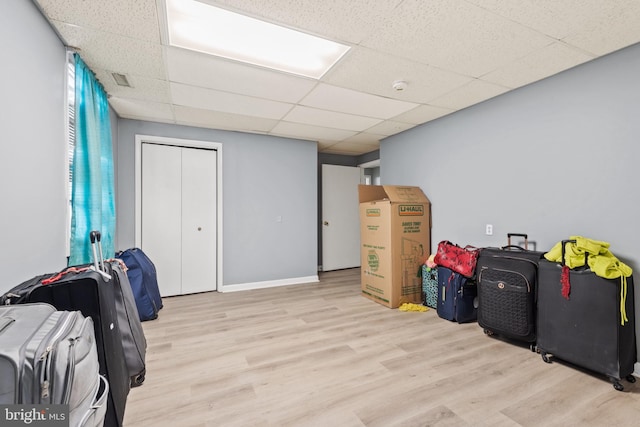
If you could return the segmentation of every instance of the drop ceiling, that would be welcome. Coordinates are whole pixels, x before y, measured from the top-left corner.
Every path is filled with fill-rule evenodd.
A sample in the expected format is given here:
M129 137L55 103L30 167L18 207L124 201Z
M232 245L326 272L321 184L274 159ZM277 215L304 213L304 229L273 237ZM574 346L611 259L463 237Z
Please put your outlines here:
M357 155L377 150L382 139L555 74L640 41L640 0L327 0L204 0L200 1L349 45L352 49L318 81L168 46L164 0L34 0L67 46L75 47L110 95L109 102L120 118L125 118L270 135L316 141L319 152L350 155ZM132 87L117 86L112 73L125 74ZM407 82L406 90L396 91L392 84L399 79Z

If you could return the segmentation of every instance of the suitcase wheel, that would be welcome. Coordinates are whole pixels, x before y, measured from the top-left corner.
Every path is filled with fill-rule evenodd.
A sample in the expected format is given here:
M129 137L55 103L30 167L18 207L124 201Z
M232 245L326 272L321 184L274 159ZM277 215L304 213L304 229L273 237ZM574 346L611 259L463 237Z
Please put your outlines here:
M146 370L143 370L142 372L130 378L130 386L131 388L141 386L145 380L145 376Z
M552 363L552 361L549 355L545 352L541 352L541 356L543 361L546 363Z
M611 381L615 390L619 391L623 391L624 387L617 379L613 378L612 377ZM629 375L624 378L630 383L635 383L636 381L636 377L632 374Z

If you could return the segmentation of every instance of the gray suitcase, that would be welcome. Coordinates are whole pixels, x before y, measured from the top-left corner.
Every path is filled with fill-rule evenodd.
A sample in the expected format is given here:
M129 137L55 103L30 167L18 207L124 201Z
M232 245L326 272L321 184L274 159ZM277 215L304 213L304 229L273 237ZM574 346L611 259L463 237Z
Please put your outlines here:
M99 365L95 340L93 321L90 317L85 317L78 311L56 311L53 306L43 303L0 306L0 404L60 404L69 405L69 426L102 426L104 422L109 387L105 378L99 374Z

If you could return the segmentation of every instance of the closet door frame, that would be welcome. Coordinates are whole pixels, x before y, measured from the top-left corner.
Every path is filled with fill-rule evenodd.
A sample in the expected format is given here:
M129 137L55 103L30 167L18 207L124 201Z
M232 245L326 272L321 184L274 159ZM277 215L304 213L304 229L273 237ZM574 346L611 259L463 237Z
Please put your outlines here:
M217 292L224 292L223 275L223 250L222 246L223 238L223 221L222 214L223 210L222 183L222 143L207 141L185 139L144 135L135 135L135 247L141 247L142 237L142 199L141 195L142 191L142 144L146 143L191 148L200 148L217 150L216 161L216 218L217 222L216 227L216 260L217 266L216 270Z

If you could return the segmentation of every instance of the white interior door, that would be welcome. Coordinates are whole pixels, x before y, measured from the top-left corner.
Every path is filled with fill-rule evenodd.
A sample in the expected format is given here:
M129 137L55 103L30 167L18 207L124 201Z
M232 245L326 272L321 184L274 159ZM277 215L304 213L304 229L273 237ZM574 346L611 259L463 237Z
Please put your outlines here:
M167 296L213 290L217 290L217 259L216 255L217 239L216 151L147 143L143 143L141 153L141 248L149 255L156 267L161 296Z
M359 216L358 187L360 180L360 168L354 167L331 165L322 165L322 271L329 271L360 266L360 239Z

